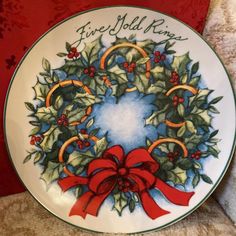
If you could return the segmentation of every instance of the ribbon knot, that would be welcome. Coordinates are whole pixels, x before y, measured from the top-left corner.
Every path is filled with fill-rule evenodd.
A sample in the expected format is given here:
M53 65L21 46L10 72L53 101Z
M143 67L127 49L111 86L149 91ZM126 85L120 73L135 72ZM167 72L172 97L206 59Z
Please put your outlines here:
M155 219L170 212L160 208L149 193L150 189L155 188L159 190L169 201L175 204L186 206L195 192L183 192L172 187L154 176L154 174L159 168L159 164L154 160L146 149L141 148L132 150L126 157L122 146L116 145L106 150L101 157L90 162L87 169L87 177L77 176L70 176L60 180L58 182L63 191L67 191L69 189L78 185L88 185L89 191L85 192L76 202L72 208L69 215L78 215L85 218L87 214L97 216L101 205L108 196L116 187L121 191L125 192L130 191L137 193L139 195L141 203L145 212L150 218Z

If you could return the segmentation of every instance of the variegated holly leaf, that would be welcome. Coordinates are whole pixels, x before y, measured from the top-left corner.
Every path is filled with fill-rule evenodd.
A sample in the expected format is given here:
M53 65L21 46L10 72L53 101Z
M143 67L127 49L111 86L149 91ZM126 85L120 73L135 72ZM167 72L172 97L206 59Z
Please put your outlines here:
M51 106L49 107L42 107L38 108L36 113L35 114L35 115L40 121L48 123L53 123L51 122L55 121L57 115L57 111Z
M166 83L164 81L160 81L160 80L156 82L155 83L150 85L147 91L148 94L152 94L150 93L154 94L161 93L165 93L167 91L166 88Z
M176 169L167 172L168 178L168 180L173 182L176 186L177 184L184 185L186 183L187 177L186 170L184 170L178 167L174 168Z
M55 101L54 105L53 105L56 110L59 110L63 104L64 100L63 102L63 97L62 96L58 96Z
M35 92L35 99L37 99L41 101L45 102L45 100L49 91L50 90L48 85L46 84L42 84L39 80L38 78L36 85L33 88Z
M158 111L154 111L151 115L151 116L146 119L145 120L145 125L150 125L157 126L162 122L165 120L166 116L166 110L168 109L169 105L166 105L163 109Z
M76 103L78 103L82 105L87 107L92 105L96 103L100 103L102 100L99 98L91 94L85 93L76 93L75 97L73 102Z
M155 46L156 43L152 40L148 39L147 40L141 41L139 41L135 44L138 44L136 45L142 48L149 54L153 53Z
M202 142L203 138L203 136L202 135L192 134L191 136L184 139L184 143L185 143L187 149L192 149L196 147L196 146Z
M123 84L116 84L111 86L112 90L112 95L118 98L123 95L128 87L127 83Z
M93 41L85 44L85 46L82 52L82 55L84 58L88 63L89 64L91 64L97 60L98 60L99 53L102 48L101 36L99 37Z
M120 217L121 215L123 210L128 204L128 198L126 196L123 192L119 192L113 195L114 201L113 209L115 209L118 213Z
M61 172L62 172L63 168L62 164L49 161L47 166L41 175L40 179L42 179L46 184L48 188L50 184L54 181L58 179Z
M91 161L95 158L92 154L91 151L87 151L82 153L82 152L75 151L73 152L69 155L69 157L67 163L73 166L73 167L84 166L85 166Z
M44 134L44 138L42 142L41 141L40 145L45 152L50 152L52 149L53 144L58 140L58 135L62 133L59 128L56 125L52 125L49 130L45 133Z
M146 93L147 90L149 86L149 81L144 73L140 74L142 73L137 74L135 75L133 84L136 88L137 86L138 91L142 93Z
M128 80L125 70L121 69L118 65L115 65L115 66L111 68L108 70L109 74L110 81L115 81L119 84L127 83L128 81Z
M186 53L186 54L179 56L174 56L173 62L172 62L171 66L177 73L178 71L178 73L181 77L182 75L187 73L187 66L191 61L190 56L189 58L189 53Z
M67 113L68 122L71 123L71 122L80 121L82 117L84 117L86 114L86 110L87 109L78 107L72 110Z
M94 145L94 150L97 157L100 157L102 154L106 149L108 145L107 139L108 138L104 137L102 138L96 142L95 147Z
M51 67L50 63L49 62L46 58L43 58L42 61L42 66L45 71L49 73L50 73Z

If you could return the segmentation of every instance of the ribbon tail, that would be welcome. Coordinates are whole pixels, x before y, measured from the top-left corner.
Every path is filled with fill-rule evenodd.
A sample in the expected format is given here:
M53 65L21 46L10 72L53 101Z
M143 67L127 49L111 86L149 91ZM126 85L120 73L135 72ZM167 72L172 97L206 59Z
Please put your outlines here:
M85 213L95 216L99 215L98 214L98 212L102 204L107 197L110 193L110 192L96 196L93 196L87 206L85 211L87 212Z
M159 206L157 204L147 191L144 191L140 194L139 194L143 208L147 215L153 220L166 214L169 214L170 212L163 209Z
M85 218L87 214L86 209L86 208L93 197L94 195L93 193L89 191L89 192L84 193L76 202L71 209L70 214L69 212L69 216L76 215L78 215L82 217L83 218Z
M194 192L184 192L172 187L165 183L161 180L156 178L155 187L159 189L162 194L171 202L177 205L188 206L191 198L194 194Z
M64 193L66 191L69 189L78 185L84 185L88 183L88 179L86 177L74 176L71 176L58 180L58 183Z

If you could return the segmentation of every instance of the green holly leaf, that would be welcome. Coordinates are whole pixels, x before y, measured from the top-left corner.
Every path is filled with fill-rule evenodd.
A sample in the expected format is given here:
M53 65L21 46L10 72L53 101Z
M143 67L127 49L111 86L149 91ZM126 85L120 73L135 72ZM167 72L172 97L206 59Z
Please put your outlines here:
M38 163L43 157L43 153L41 151L37 151L34 156L34 164Z
M95 91L95 92L97 96L100 95L105 95L107 88L105 83L103 79L102 80L99 76L95 76L93 80L90 82L89 87L90 88Z
M181 56L174 56L174 57L173 61L171 65L174 70L181 76L186 73L187 73L187 66L191 61L190 56L189 58L189 53L187 53Z
M182 169L184 170L188 170L188 169L192 168L193 164L192 161L186 158L184 159L183 159L178 162L178 166Z
M139 74L135 75L133 84L137 87L138 91L142 93L146 93L146 92L149 87L149 81L146 76L145 74Z
M220 152L220 151L217 145L212 145L214 146L208 146L208 152L213 156L217 158Z
M35 113L36 111L36 110L33 104L29 102L25 102L25 107L30 111Z
M222 101L223 96L218 97L215 98L211 101L210 101L209 105L215 104L219 102L221 99Z
M58 96L55 101L54 106L55 109L58 110L60 109L63 104L64 100L63 102L63 97L62 96Z
M115 66L111 68L108 70L109 74L110 81L115 81L119 84L127 83L128 81L128 80L125 70L121 69L118 65L115 65Z
M47 187L54 181L58 179L61 172L62 172L63 168L62 164L49 161L47 166L41 175L40 179L41 179L46 183Z
M151 68L151 73L153 77L156 81L163 80L164 82L166 78L167 79L168 76L167 76L165 72L166 72L164 67L159 66L155 66L152 70Z
M198 109L197 116L201 117L205 124L208 126L211 124L212 117L210 116L207 110L201 110L200 113Z
M67 56L67 53L60 52L60 53L55 54L59 57L63 57Z
M50 73L51 67L49 61L47 59L43 58L42 61L42 66L44 70L48 73Z
M196 172L192 181L192 185L194 189L198 184L200 181L200 176L198 172Z
M158 111L154 111L151 115L151 116L146 119L145 120L145 125L151 125L156 126L158 125L165 120L166 116L166 110L167 110L169 105L166 105L163 109Z
M95 96L91 94L85 93L76 93L76 94L73 101L74 103L78 103L82 105L87 107L92 105L96 103L100 103L102 100L98 97Z
M45 133L44 134L44 138L42 142L41 141L40 145L45 152L50 152L52 149L53 144L56 142L57 142L59 134L61 134L62 133L59 128L55 125L52 125L49 130Z
M196 133L197 131L193 123L193 122L188 120L187 122L186 120L186 127L188 131L192 133Z
M192 78L189 83L189 85L193 86L197 86L200 80L201 80L201 76L197 76L197 77Z
M203 181L209 184L213 184L213 182L210 177L204 174L202 174L200 175Z
M45 102L45 100L49 91L50 90L48 85L46 84L42 84L39 80L38 78L36 85L33 88L35 92L35 99L41 100L41 101Z
M94 157L91 152L92 151L87 151L82 153L82 152L81 152L76 151L72 152L69 156L67 163L74 167L83 166L85 166L94 159Z
M187 148L188 149L192 149L196 147L196 146L202 142L203 136L201 135L193 134L189 137L184 139L184 142Z
M128 86L127 84L123 84L119 85L120 84L116 84L111 86L112 90L112 95L118 98L123 95L128 87Z
M174 168L176 169L167 172L168 178L171 181L175 184L179 184L184 185L186 183L187 177L186 170L184 170L178 167Z
M183 104L179 104L177 107L178 115L179 113L180 117L183 117L185 113L185 109Z
M146 58L140 58L136 63L136 65L142 65L148 62L150 59L149 57L144 57Z
M147 39L148 40L140 41L136 42L137 46L138 46L144 49L147 53L148 54L149 54L153 53L155 46L155 42L153 40Z
M31 130L29 134L31 136L37 134L41 129L41 127L37 126Z
M94 63L97 59L98 61L99 53L102 48L101 36L100 35L97 39L91 42L85 44L85 46L82 52L82 55L84 58L88 63L89 64L90 64Z
M30 160L31 160L31 159L38 151L33 149L31 152L29 152L27 151L28 154L23 161L23 165L24 164Z
M69 52L71 51L71 44L67 42L66 41L65 47L68 53Z
M102 155L103 151L105 151L108 145L108 143L106 137L104 137L100 139L95 143L94 147L94 151L95 151L97 157L100 157Z
M68 112L67 115L68 121L69 123L81 120L81 118L85 116L86 114L86 109L84 108L78 107Z
M197 72L199 68L199 62L195 62L197 63L194 63L191 69L191 76L197 73Z
M177 136L180 137L184 136L184 135L186 131L186 125L185 125L180 128L179 129L177 133Z
M123 210L128 204L128 198L126 196L123 192L119 192L113 195L114 201L113 209L115 209L118 213L120 217L121 215Z
M38 108L36 113L35 114L35 115L40 121L48 123L53 123L51 122L55 121L57 115L57 111L51 106L49 107L42 107Z
M170 161L166 160L168 161L164 161L166 162L162 163L161 168L166 171L172 170L174 168L174 164Z
M164 81L160 81L160 80L158 81L153 84L151 84L147 91L148 94L154 93L152 94L162 93L166 93L167 89L166 91L166 83Z

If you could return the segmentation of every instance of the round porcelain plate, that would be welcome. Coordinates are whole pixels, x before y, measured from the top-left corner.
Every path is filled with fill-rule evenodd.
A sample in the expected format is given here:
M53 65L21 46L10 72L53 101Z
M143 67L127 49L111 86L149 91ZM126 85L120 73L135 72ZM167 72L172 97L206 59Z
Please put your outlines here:
M121 6L96 9L76 15L58 24L41 37L31 48L20 63L13 77L7 96L5 110L5 132L7 144L12 161L22 181L34 197L47 209L62 220L85 229L100 232L114 232L127 233L142 232L162 228L178 221L192 212L210 195L224 175L233 153L235 134L235 106L234 95L230 81L224 67L214 52L200 36L184 24L168 16L148 9Z

